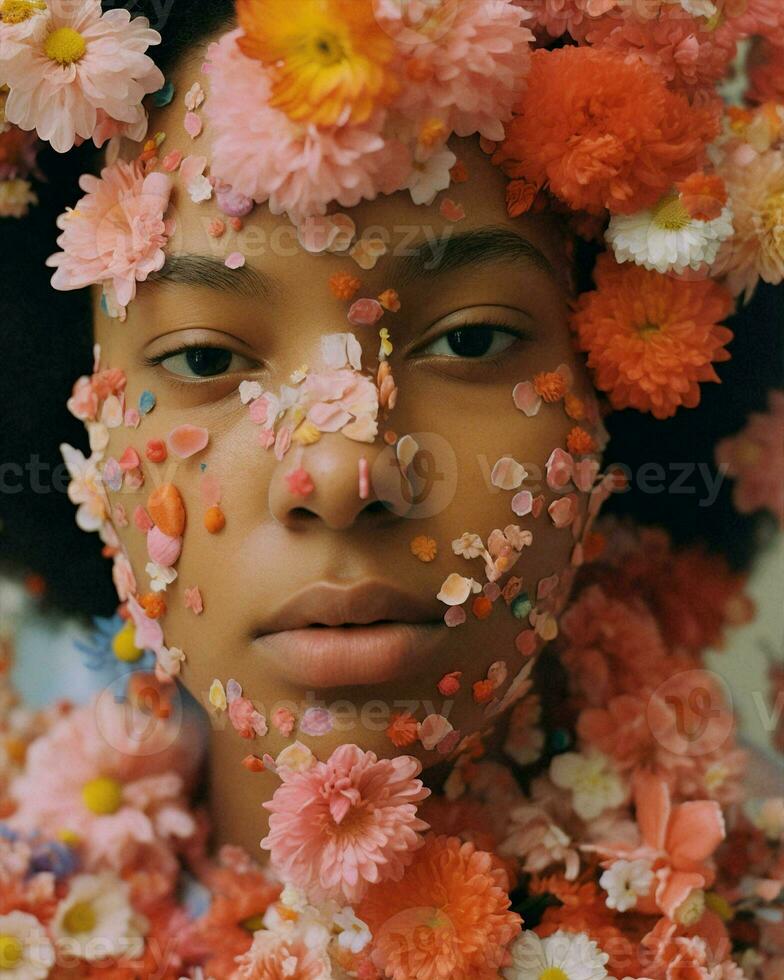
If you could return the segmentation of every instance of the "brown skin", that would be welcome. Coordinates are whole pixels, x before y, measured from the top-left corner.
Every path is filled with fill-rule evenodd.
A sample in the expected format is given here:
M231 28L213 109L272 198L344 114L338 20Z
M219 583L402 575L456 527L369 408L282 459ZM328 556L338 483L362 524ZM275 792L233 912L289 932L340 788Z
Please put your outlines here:
M469 530L486 539L491 530L515 523L534 532L534 541L514 568L532 595L539 579L567 568L574 542L572 531L555 529L548 516L516 518L509 507L513 493L490 486L489 472L503 454L540 469L574 424L560 405L546 406L530 420L515 408L510 394L516 383L565 363L574 371L576 393L594 397L580 358L573 352L567 320L567 264L560 225L548 214L509 219L505 207L505 179L472 140L455 140L451 147L468 168L470 181L454 186L430 207L415 206L406 192L363 203L350 211L359 232L371 226L414 228L413 246L450 229L438 208L445 195L463 204L467 218L451 227L453 235L488 226L509 228L529 239L551 262L550 272L520 258L485 263L402 285L394 276L395 255L385 255L371 272L363 272L348 255L313 255L292 246L291 224L260 205L245 221L244 235L281 233L284 255L240 244L229 232L219 242L205 234L209 220L219 215L215 201L194 205L178 183L172 203L178 230L167 251L221 256L244 249L249 266L273 278L276 289L267 299L170 282L141 284L123 325L96 311L95 328L104 366L120 367L128 374L127 403L135 406L143 389L154 391L158 404L138 429L116 428L105 456L119 457L128 445L144 456L145 445L186 422L209 429L208 449L191 459L154 465L142 459L146 482L141 492L110 495L131 514L160 482L172 481L181 491L189 515L177 580L166 592L165 641L187 652L181 680L203 706L212 680L235 678L268 715L280 703L342 705L342 729L317 738L295 732L287 739L272 727L266 738L242 740L222 715L210 739L211 805L218 843L233 841L256 853L266 826L263 804L279 784L273 773L251 773L239 764L247 753L276 755L297 737L324 760L338 744L353 742L382 756L413 752L423 761L427 782L435 782L442 757L418 744L397 750L384 732L390 714L413 705L416 719L441 710L464 736L487 727L487 719L472 697L471 684L484 678L491 663L503 660L513 678L523 663L512 641L524 626L500 599L486 621L472 616L458 629L444 627L440 647L425 670L379 685L308 691L288 683L252 644L253 633L296 592L320 580L345 586L370 579L394 582L428 600L435 620L447 609L435 596L452 571L486 582L481 558L469 561L452 553L451 541ZM275 392L300 365L320 366L319 345L323 334L353 331L363 344L363 370L377 369L378 326L388 326L395 349L390 361L399 390L398 403L373 446L330 433L306 449L292 448L281 463L258 444L258 431L236 391L242 379L255 379ZM371 463L387 449L380 435L389 427L397 433L437 433L455 452L457 485L425 519L398 515L377 502L386 493L376 484L366 501L357 492L357 461L364 454ZM489 315L532 337L516 341L492 363L424 351L449 330ZM223 345L249 361L216 380L188 382L144 360L185 342ZM345 318L349 304L331 295L327 280L336 271L357 274L363 282L358 295L373 297L390 287L398 289L403 308L374 327L353 327ZM151 130L169 133L164 148L209 155L209 129L193 144L182 131L182 94L200 77L197 66L181 68L174 105L153 117ZM220 482L227 526L215 536L204 529L200 483L203 463ZM117 530L131 561L141 593L147 591L145 536L131 525ZM317 489L305 500L289 493L283 475L301 463L313 476ZM425 564L410 554L411 539L424 533L437 540L436 560ZM463 671L461 691L452 699L442 698L435 685L446 672ZM200 586L206 609L198 618L184 606L184 587ZM547 504L555 497L540 480ZM391 231L393 243L401 244L403 232Z

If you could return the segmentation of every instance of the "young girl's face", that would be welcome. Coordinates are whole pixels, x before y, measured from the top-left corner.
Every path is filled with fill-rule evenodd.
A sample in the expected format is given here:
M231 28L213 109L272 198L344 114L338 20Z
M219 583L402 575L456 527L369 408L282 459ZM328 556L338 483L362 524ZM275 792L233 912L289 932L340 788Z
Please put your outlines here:
M150 391L156 404L138 428L115 428L105 455L118 459L132 446L143 460L144 487L109 495L130 519L116 526L142 594L150 592L147 537L131 517L160 484L174 484L188 513L176 580L167 587L162 621L166 645L186 652L180 679L205 707L212 681L234 678L268 718L285 706L300 720L309 706L328 707L332 716L310 712L303 728L284 734L274 727L251 750L276 754L297 737L323 758L337 743L354 742L381 755L415 753L428 765L442 757L420 741L396 747L385 732L394 714L441 715L464 736L488 727L488 699L501 698L531 652L534 633L524 598L565 588L588 494L575 493L577 521L558 528L547 508L568 493L548 486L545 463L577 424L560 399L527 414L513 399L514 386L561 367L590 416L594 395L568 331L568 260L560 226L550 215L507 217L504 178L472 139L449 144L469 175L428 206L416 205L402 192L349 209L359 236L384 239L388 247L372 268L363 268L347 252L314 254L300 246L291 222L259 205L235 231L214 200L195 204L177 177L171 212L177 222L164 271L140 286L124 324L108 318L96 304L96 333L103 364L126 372L128 406ZM510 572L521 579L518 602L485 602L481 591L464 596L465 623L446 625L447 598L488 583L485 556L457 541L469 531L491 548L497 585L505 586L503 530L511 524L520 555ZM300 421L291 408L271 431L264 403L247 403L260 392L240 383L257 382L265 394L286 397L281 387L323 389L315 441L295 438L287 449L276 432ZM181 96L200 75L182 71L174 104L153 118L152 129L168 133L162 152L209 155L209 129L193 141L183 131ZM183 460L169 449L165 462L150 462L146 447L185 425L207 430L207 447ZM394 289L401 305L374 324L349 322L348 311L357 299L378 297ZM339 360L325 361L324 338L351 333L361 349L361 368ZM382 327L393 347L387 361L397 393L375 401ZM340 273L360 280L353 299L336 298L329 280ZM207 528L217 505L226 519L223 529ZM224 262L234 252L245 256L244 267L230 270ZM203 613L194 612L196 586L203 600ZM226 223L224 235L214 238L216 219ZM464 218L442 203L454 200Z

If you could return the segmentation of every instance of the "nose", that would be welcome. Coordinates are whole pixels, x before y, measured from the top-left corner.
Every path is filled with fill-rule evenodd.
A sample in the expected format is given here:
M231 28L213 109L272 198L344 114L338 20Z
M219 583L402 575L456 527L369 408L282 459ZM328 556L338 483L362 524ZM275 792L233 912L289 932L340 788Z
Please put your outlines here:
M269 487L269 509L272 516L281 525L294 529L318 520L331 530L345 530L361 520L393 521L404 515L406 507L399 485L402 476L395 463L394 452L380 443L370 444L356 442L339 433L326 433L313 445L291 449L276 467Z

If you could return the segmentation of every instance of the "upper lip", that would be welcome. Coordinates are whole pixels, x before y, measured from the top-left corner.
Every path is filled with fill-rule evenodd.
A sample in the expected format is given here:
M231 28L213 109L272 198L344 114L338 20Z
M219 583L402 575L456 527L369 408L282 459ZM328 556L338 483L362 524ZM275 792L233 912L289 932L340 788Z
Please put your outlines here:
M369 624L382 621L391 621L409 623L431 623L437 621L436 615L428 604L390 584L377 581L367 581L349 588L323 583L318 583L301 590L288 600L265 624L257 635L304 628L319 625L334 627L355 624Z

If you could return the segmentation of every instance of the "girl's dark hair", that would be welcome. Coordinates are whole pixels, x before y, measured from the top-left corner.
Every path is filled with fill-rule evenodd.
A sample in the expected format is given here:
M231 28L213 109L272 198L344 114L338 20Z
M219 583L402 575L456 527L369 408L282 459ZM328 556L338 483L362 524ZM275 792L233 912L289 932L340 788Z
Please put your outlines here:
M80 531L74 523L74 509L65 492L67 480L58 447L64 441L86 449L83 425L68 414L64 406L75 378L90 371L93 360L88 292L58 293L51 288L44 259L55 250L55 217L79 197L78 176L96 167L95 151L86 146L63 156L44 148L38 162L47 179L37 187L40 202L25 220L0 220L0 321L6 346L2 381L3 421L0 450L0 560L7 572L40 574L46 582L46 601L69 612L109 614L117 603L107 561L100 556L96 537ZM758 517L741 517L731 507L729 482L724 480L714 501L706 504L716 472L712 451L718 439L739 429L750 412L765 409L767 391L784 383L784 329L780 291L763 286L730 325L735 333L731 360L717 367L723 384L704 386L700 408L680 411L674 419L662 423L635 412L616 413L607 420L612 437L606 460L626 464L632 473L631 490L610 500L607 510L632 516L637 522L667 526L677 543L702 539L709 547L723 552L735 568L747 567L760 543L762 523ZM162 35L164 43L151 53L165 75L184 53L232 21L232 0L193 3L180 0L132 0L125 4L133 16L145 15ZM579 260L583 274L589 275L590 255ZM118 6L109 0L103 8Z

